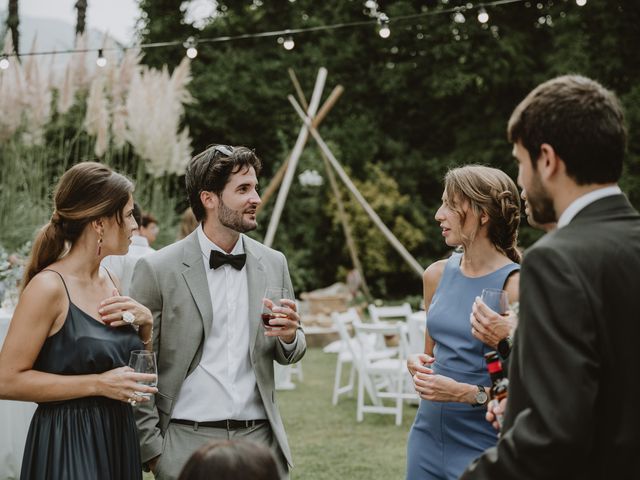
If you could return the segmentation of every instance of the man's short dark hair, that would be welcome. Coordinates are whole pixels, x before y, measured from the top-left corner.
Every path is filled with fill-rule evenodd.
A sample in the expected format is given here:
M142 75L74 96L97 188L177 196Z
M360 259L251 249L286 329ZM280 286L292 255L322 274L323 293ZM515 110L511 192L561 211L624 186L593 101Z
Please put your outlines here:
M133 212L132 212L134 220L135 220L138 226L142 226L142 211L138 203L134 203L133 208Z
M623 110L615 94L597 82L582 76L568 75L552 79L537 86L514 110L508 124L508 138L511 143L521 142L530 155L534 170L541 152L540 146L544 143L550 144L566 166L567 174L580 185L617 182L621 175L627 139Z
M260 172L262 164L255 152L243 146L233 147L222 145L213 145L194 157L188 164L185 178L187 194L189 199L190 205L197 220L202 221L205 216L205 210L200 199L200 192L207 191L220 195L232 175L246 169L253 168L258 176Z
M146 212L141 214L139 226L146 228L152 223L154 223L157 225L159 223L155 216L148 212Z

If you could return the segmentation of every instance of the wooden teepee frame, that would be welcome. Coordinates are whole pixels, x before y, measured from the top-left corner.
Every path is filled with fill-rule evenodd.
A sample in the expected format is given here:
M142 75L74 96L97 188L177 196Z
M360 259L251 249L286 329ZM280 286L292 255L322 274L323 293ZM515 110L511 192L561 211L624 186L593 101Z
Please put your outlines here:
M342 199L334 173L334 170L348 189L386 238L418 275L422 277L423 269L420 265L382 221L353 183L318 132L317 128L337 101L344 90L342 86L336 86L318 112L318 109L327 76L327 69L323 67L319 69L310 103L308 104L293 70L288 70L300 103L290 94L287 98L303 122L297 140L291 153L275 175L263 194L261 208L265 205L282 181L264 241L267 246L272 245L279 222L299 159L306 144L310 132L318 146L325 165L327 175L337 202L338 212L353 265L361 277L363 291L368 301L372 298L366 282Z

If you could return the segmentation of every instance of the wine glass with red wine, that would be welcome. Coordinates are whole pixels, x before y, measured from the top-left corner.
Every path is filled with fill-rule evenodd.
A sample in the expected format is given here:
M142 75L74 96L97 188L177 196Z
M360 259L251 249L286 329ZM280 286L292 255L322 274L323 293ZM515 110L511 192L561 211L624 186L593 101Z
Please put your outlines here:
M264 327L268 329L275 328L269 323L272 319L280 317L283 318L287 316L280 313L275 313L270 309L275 306L283 306L282 300L291 300L291 296L287 288L277 287L267 287L264 295L262 312L261 316Z

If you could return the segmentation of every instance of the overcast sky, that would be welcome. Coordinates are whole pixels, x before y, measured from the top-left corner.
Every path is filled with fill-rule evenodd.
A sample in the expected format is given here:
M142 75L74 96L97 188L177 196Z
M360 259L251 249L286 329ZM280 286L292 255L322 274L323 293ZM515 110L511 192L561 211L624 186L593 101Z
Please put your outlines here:
M103 31L107 31L122 44L130 44L133 37L135 22L139 14L136 0L88 0L87 17L86 21L89 28L95 28ZM76 20L76 12L74 7L76 0L19 0L19 14L34 17L45 17L63 20L75 26Z

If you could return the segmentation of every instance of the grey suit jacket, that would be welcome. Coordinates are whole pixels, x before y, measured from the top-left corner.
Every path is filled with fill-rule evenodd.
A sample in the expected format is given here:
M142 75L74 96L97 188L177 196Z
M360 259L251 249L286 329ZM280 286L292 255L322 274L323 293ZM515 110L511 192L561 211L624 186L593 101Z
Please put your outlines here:
M153 345L158 364L158 392L153 400L135 408L141 448L142 461L146 462L162 453L162 439L170 420L175 401L184 380L199 364L205 339L210 332L213 314L202 253L196 231L187 237L139 260L134 271L130 296L151 309L154 319ZM273 432L288 463L292 466L292 460L284 428L276 402L274 380L273 361L283 364L295 363L302 358L306 350L305 336L301 328L297 332L296 348L287 354L276 337L264 337L261 325L261 299L267 285L286 287L293 292L286 260L282 253L271 249L243 235L248 283L250 331L250 357L256 377L258 389ZM215 400L203 399L210 402L215 409Z
M472 464L461 479L529 479L607 479L637 478L640 471L640 372L637 348L640 331L640 217L622 194L603 198L587 206L566 226L544 237L526 252L520 276L520 319L511 356L509 396L503 431L497 446L490 449Z

